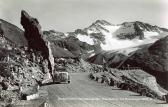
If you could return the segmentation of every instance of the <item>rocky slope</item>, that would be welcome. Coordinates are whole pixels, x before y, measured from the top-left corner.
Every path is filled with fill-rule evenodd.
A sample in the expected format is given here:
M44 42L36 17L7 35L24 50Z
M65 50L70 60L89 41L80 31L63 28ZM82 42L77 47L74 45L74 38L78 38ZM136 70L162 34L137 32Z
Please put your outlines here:
M88 62L101 65L105 64L109 67L116 68L123 60L127 58L127 56L121 53L113 52L102 52L98 54L96 54L96 55L92 57L87 60Z
M114 68L118 68L120 69L127 68L129 67L130 69L135 67L139 67L139 69L143 69L144 71L153 75L156 77L157 81L160 85L166 89L168 89L168 85L167 83L168 79L167 66L167 60L168 62L167 55L167 42L168 38L166 35L166 37L159 40L152 44L144 45L138 47L122 49L113 51L103 52L100 53L88 59L89 62L102 65L103 64L103 60L105 60L105 62L106 66Z
M160 83L164 88L168 89L168 83L167 85L168 77L168 70L167 66L168 62L168 51L167 53L168 47L168 36L166 36L166 37L159 40L155 42L155 43L148 47L143 48L139 50L138 50L126 60L124 62L121 67L129 65L135 67L139 67L149 73L153 75L157 78L158 83Z
M148 74L142 70L136 70L138 69L130 70L124 70L110 69L109 67L108 71L106 71L102 72L102 70L99 72L91 72L90 77L90 78L95 80L100 83L104 83L109 85L110 86L114 86L120 88L122 90L127 90L132 91L138 93L143 96L146 96L163 100L165 100L164 97L164 96L167 92L167 91L163 89L157 84L156 79L154 76Z
M21 22L23 26L25 29L25 38L27 39L28 43L28 47L20 47L14 43L12 42L2 35L2 37L0 37L0 85L0 100L4 101L7 105L9 104L13 104L18 100L25 99L26 96L32 94L37 93L39 84L40 86L42 82L47 82L46 80L50 79L49 72L52 74L53 69L52 66L54 66L54 59L52 56L52 52L50 47L50 43L42 38L42 32L39 24L37 20L31 17L24 11L22 11L21 16L22 14ZM13 32L17 32L17 29L16 31Z
M9 40L16 44L17 45L21 46L26 45L27 45L27 42L24 36L24 33L21 29L14 25L8 22L1 19L0 20L0 32L2 29L4 37Z
M143 45L134 47L124 48L125 49L120 49L109 51L102 51L95 55L87 59L88 62L96 64L103 65L104 63L109 67L113 68L117 68L117 67L121 66L122 62L125 60L134 53L138 50L144 48L144 47L148 47L152 44L147 44Z
M10 104L13 103L15 103L16 100L21 99L22 95L28 95L36 92L37 91L32 91L37 89L38 83L42 81L44 77L44 72L45 66L44 66L38 62L40 57L41 56L37 56L33 62L33 54L26 51L27 50L17 48L11 49L9 50L5 48L1 48L0 51L1 49L0 56L1 54L0 65L0 77L1 97L0 95L1 100L6 101Z

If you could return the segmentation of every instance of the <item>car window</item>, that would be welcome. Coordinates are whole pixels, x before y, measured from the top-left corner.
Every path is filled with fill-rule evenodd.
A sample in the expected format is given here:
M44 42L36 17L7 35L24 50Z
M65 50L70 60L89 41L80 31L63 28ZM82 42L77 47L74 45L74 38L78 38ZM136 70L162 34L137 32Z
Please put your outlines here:
M67 73L60 73L60 76L67 76Z

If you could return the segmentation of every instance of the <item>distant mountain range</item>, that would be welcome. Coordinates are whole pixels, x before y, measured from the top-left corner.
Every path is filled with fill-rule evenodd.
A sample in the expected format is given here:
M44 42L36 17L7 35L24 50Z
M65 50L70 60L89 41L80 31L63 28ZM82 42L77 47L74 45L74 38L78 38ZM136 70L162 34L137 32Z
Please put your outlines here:
M44 35L46 35L46 39L50 40L51 41L60 40L66 38L72 37L72 36L76 38L80 41L82 42L86 42L86 44L96 46L102 49L98 49L100 50L112 50L121 49L125 48L138 46L150 43L152 43L159 39L163 37L168 33L168 29L162 28L157 26L153 26L147 23L139 22L140 21L130 22L125 22L121 24L115 25L112 24L104 20L97 20L88 27L83 29L78 29L73 32L64 33L55 31L53 30L48 31L44 31ZM4 29L4 34L8 39L13 41L14 42L19 45L27 45L26 41L23 35L23 31L14 25L7 22L1 19L0 22L1 22ZM8 34L13 34L11 35Z
M72 35L76 37L81 41L85 42L91 45L101 45L99 46L103 49L101 50L110 50L119 49L137 46L145 44L152 43L157 40L165 36L165 32L166 34L168 31L167 29L158 27L157 26L153 26L149 24L137 21L135 22L125 22L121 24L115 25L112 24L104 20L97 20L96 22L92 23L89 27L82 29L78 29L73 32L69 33L69 35Z
M82 29L78 29L73 32L64 33L53 30L48 31L44 31L44 34L48 40L54 42L58 47L58 45L64 49L69 51L73 54L76 54L77 56L82 55L86 58L91 57L102 52L108 52L118 50L123 50L127 48L131 48L133 47L133 50L129 49L129 51L139 49L134 47L141 47L141 45L153 43L154 42L161 38L165 37L168 33L168 29L162 28L157 26L153 26L149 24L137 21L133 22L125 22L121 24L115 25L112 24L104 20L98 20L96 21L86 28ZM73 47L73 52L71 48L66 47L69 46Z

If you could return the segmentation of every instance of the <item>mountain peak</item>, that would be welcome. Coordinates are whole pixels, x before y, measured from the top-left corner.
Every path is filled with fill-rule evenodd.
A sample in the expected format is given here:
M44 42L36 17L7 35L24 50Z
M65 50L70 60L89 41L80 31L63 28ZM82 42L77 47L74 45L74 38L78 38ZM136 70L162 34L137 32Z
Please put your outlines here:
M120 25L122 25L126 27L131 26L135 26L144 31L156 32L160 33L164 32L168 32L168 29L159 27L155 25L151 25L151 24L139 21L135 21L131 22L125 22Z
M96 24L101 25L110 25L112 24L105 20L97 20L92 24L94 24L98 25Z
M30 17L28 13L24 10L21 11L21 16Z

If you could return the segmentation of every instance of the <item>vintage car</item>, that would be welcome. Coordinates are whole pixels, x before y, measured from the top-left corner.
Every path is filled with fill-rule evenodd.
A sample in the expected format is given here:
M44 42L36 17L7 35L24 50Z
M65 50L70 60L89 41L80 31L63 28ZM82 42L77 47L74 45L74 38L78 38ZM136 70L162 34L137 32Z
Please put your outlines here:
M54 82L57 83L70 83L70 76L68 72L58 72L54 74Z

